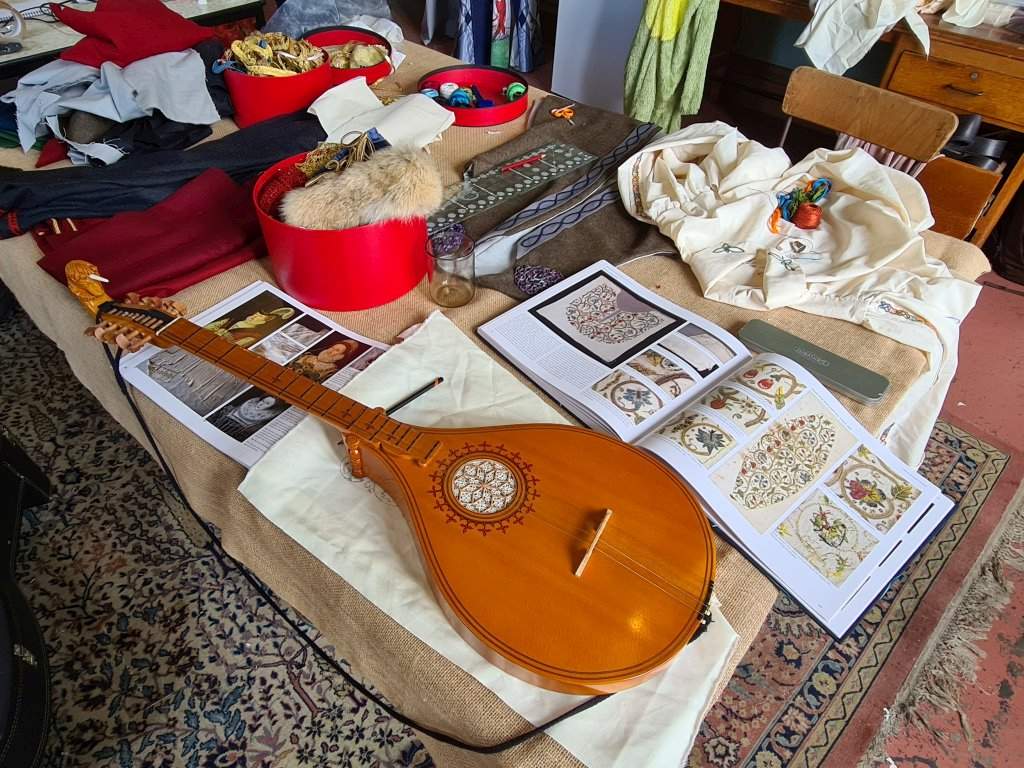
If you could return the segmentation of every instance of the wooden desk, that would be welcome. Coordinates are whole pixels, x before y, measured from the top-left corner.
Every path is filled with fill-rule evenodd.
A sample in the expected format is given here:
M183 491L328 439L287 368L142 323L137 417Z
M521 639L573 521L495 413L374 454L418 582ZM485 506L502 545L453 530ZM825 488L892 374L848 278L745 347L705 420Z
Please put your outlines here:
M52 59L61 51L75 44L85 36L60 23L47 23L25 18L24 29L20 42L24 48L16 53L0 55L0 79L19 77ZM260 27L263 22L263 0L207 0L203 2L196 0L166 0L166 6L184 17L208 26L254 17ZM96 6L90 2L73 6L82 10L91 10Z
M931 37L930 57L924 57L915 38L903 22L880 38L892 44L892 52L880 83L881 87L942 106L958 114L979 114L987 123L1024 133L1024 37L1002 29L983 24L975 28L963 28L943 22L939 15L923 15ZM1024 154L1006 173L994 199L976 223L971 242L979 246L983 244L1024 181ZM799 21L808 21L813 14L804 0L723 0L729 4Z

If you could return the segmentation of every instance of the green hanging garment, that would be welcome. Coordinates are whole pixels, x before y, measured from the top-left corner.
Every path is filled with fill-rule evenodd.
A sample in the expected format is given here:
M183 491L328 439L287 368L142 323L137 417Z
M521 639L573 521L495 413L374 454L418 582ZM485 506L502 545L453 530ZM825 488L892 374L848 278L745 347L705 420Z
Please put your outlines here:
M679 129L682 115L694 114L700 109L706 72L719 4L719 0L648 0L632 46L625 68L625 105L627 114L640 121L651 122L670 132Z

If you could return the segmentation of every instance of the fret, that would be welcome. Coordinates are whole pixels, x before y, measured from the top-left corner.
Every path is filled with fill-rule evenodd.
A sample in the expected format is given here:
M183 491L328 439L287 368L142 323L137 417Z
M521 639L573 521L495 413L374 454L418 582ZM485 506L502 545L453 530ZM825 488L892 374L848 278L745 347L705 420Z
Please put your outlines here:
M281 367L272 361L266 361L262 366L250 375L250 380L254 383L259 385L263 388L270 388L275 380L280 376Z
M311 386L306 390L303 393L298 399L299 406L305 410L309 411L312 404L315 401L322 395L322 387L311 381Z
M367 407L358 401L350 400L349 405L343 416L347 423L354 424L361 415L366 412Z
M314 383L305 377L297 375L295 380L284 388L283 394L290 398L299 398L311 389Z
M336 401L341 396L327 388L321 387L321 393L319 397L309 405L309 410L319 415L324 415Z
M341 420L345 420L345 415L351 408L352 403L355 402L347 398L339 396L339 400L330 407L325 415L329 415Z

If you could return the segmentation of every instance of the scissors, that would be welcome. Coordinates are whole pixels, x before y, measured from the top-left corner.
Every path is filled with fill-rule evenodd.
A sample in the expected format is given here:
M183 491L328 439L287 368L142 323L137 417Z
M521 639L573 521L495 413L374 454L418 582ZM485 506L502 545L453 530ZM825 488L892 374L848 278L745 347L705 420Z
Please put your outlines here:
M575 102L566 106L559 108L554 108L549 112L553 117L565 119L570 125L575 125L573 118L575 114Z

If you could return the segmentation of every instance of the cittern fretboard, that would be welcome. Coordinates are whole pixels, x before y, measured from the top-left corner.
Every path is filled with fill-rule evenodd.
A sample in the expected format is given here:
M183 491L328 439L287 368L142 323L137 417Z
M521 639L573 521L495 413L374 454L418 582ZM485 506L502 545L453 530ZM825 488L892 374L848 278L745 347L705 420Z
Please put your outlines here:
M333 424L341 429L373 444L379 444L390 452L405 455L422 464L428 463L439 448L438 441L426 437L417 429L388 417L383 409L368 407L309 379L287 368L240 347L212 332L179 317L156 335L252 384L267 393Z

